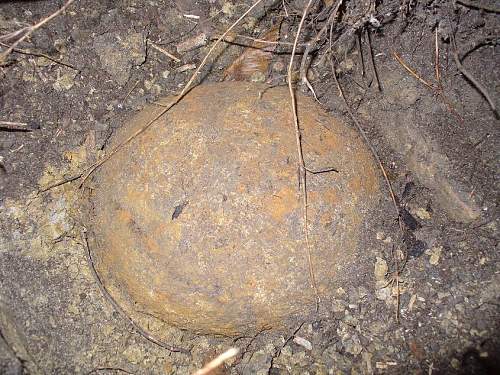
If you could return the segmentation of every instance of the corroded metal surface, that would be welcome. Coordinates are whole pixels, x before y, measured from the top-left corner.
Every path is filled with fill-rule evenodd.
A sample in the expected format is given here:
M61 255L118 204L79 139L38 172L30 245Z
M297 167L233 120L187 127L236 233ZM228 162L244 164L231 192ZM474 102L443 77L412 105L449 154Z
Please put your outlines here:
M260 329L284 327L295 319L309 317L315 309L315 298L309 279L306 249L303 232L302 207L298 178L296 145L288 92L283 88L266 89L263 85L233 82L198 86L146 132L108 161L97 173L92 198L92 219L89 225L94 235L94 250L99 271L107 287L130 306L149 313L175 325L198 332L232 335L255 332ZM379 180L375 164L356 133L326 113L308 98L298 95L299 118L302 129L305 161L309 169L335 166L340 173L308 174L309 226L313 263L320 294L326 302L336 289L354 276L348 274L370 247L359 240L369 224L366 217L380 200ZM161 106L151 106L142 111L116 135L113 142L118 143L161 111ZM169 103L168 97L159 103Z

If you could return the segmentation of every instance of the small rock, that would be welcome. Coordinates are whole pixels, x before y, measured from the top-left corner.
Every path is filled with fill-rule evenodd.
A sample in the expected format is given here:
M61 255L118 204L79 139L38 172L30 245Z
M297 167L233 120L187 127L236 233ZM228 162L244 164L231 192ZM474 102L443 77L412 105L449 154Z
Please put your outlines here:
M181 66L175 70L180 73L190 70L196 69L196 65L194 64L186 64L182 66Z
M426 252L427 255L430 255L429 263L432 265L437 265L439 262L443 248L442 246L438 246L436 247L431 248L433 249L428 249Z
M384 259L377 257L376 260L374 272L376 281L385 281L385 278L388 271L388 267L387 263Z
M306 350L310 351L312 350L312 346L311 342L306 339L303 338L298 336L295 336L293 340L293 342L300 346L304 347Z
M124 85L128 80L130 76L132 67L140 65L145 61L146 55L145 37L140 33L135 33L125 34L118 32L111 32L96 37L94 44L94 48L99 57L103 69L112 76L115 81L120 85Z
M361 345L359 338L355 333L354 335L344 341L344 339L342 342L347 353L349 353L353 355L358 355L362 352L363 348Z
M206 34L204 32L193 37L187 39L177 45L176 48L177 52L180 54L199 48L207 44L208 38Z
M426 209L422 208L417 208L415 211L415 215L419 218L423 220L429 220L431 219L431 215L430 214Z
M74 71L63 74L62 76L58 76L57 80L56 81L53 85L53 87L56 91L60 92L62 91L66 91L70 89L74 86L75 82L75 78L77 73Z

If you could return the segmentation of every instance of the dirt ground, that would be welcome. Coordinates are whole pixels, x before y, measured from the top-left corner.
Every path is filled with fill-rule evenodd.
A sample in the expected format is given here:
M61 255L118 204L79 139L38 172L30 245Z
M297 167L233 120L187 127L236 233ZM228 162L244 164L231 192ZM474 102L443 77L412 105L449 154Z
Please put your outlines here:
M34 32L0 67L0 121L27 123L28 132L0 126L0 374L189 374L232 345L242 352L213 374L407 374L499 374L500 339L500 280L498 256L498 187L499 119L477 87L456 68L454 41L463 66L485 89L497 105L500 82L498 39L500 24L495 2L443 1L380 1L372 14L352 36L346 32L371 1L346 1L342 8L344 27L333 32L346 37L331 47L335 68L346 99L386 170L400 206L407 260L395 283L394 249L401 243L396 214L381 216L366 263L374 272L358 275L359 281L347 288L339 288L335 304L324 306L316 321L302 322L292 332L262 332L254 337L233 338L196 335L138 316L139 324L168 343L188 349L189 354L172 352L145 339L103 297L87 264L77 207L82 195L77 180L40 193L42 187L81 170L102 156L109 138L132 114L163 96L178 93L202 60L216 37L241 15L252 2L132 0L100 1L77 0L66 12ZM279 41L292 42L305 2L268 2L238 26L238 33L259 38L279 23ZM356 129L333 79L330 58L324 58L329 40L314 51L308 78L322 107ZM62 7L63 1L0 1L0 36L36 22ZM246 78L284 86L291 46L284 44L269 53L270 65ZM225 44L202 72L203 81L221 81L228 66L241 54L245 47ZM203 32L210 37L199 47L179 52L176 45ZM310 27L300 41L310 40L316 32ZM179 57L179 62L167 56L161 48ZM321 15L322 3L318 1L314 13ZM297 89L312 95L304 84ZM490 5L486 10L473 4ZM312 21L322 23L324 15Z

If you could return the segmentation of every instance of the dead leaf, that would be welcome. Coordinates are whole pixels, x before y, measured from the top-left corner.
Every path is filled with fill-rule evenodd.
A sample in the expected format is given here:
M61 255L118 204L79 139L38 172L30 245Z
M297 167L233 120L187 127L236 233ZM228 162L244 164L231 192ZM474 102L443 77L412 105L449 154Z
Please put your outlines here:
M243 52L224 72L224 79L238 81L252 80L252 77L261 76L266 77L273 53L276 48L277 44L271 44L260 41L253 41L251 46L246 48ZM275 26L271 30L261 37L257 38L266 41L276 42L279 37L279 26Z

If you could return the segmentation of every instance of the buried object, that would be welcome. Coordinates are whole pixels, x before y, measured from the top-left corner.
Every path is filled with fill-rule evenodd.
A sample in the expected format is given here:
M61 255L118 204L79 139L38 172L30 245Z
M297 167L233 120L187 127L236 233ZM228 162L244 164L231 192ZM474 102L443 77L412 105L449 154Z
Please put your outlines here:
M88 228L97 269L105 286L124 308L140 310L181 328L197 332L230 335L252 333L269 328L283 328L297 319L306 319L315 313L315 293L311 286L304 233L302 201L298 178L296 141L288 90L241 82L199 85L146 131L123 148L95 172L90 198ZM330 116L311 100L299 94L297 98L305 164L311 171L333 166L338 172L307 175L309 237L313 267L319 293L323 301L328 301L339 287L355 280L363 258L367 264L370 246L363 239L373 225L370 219L382 196L376 164L356 132ZM163 107L156 105L145 108L115 135L112 142L116 146L162 111ZM157 103L166 105L171 100L167 98Z

